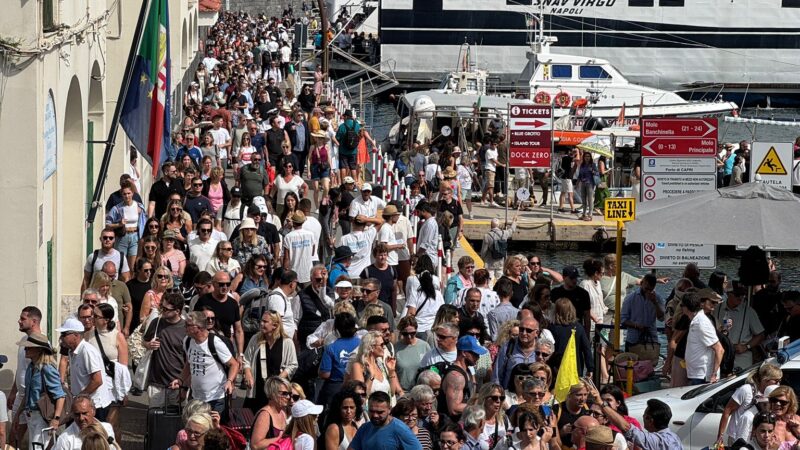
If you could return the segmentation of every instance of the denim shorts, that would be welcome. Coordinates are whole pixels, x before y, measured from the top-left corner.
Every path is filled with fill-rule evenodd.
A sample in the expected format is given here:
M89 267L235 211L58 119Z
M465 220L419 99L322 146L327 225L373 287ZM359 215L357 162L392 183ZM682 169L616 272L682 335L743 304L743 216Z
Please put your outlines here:
M133 256L138 254L138 245L139 237L138 232L127 232L126 234L118 238L115 244L115 249L124 255L129 256Z
M317 163L311 164L311 180L318 180L324 178L330 178L330 167L326 165L322 166L324 165Z
M358 168L357 159L357 154L345 155L340 153L339 157L340 165L340 169L348 169L355 170Z

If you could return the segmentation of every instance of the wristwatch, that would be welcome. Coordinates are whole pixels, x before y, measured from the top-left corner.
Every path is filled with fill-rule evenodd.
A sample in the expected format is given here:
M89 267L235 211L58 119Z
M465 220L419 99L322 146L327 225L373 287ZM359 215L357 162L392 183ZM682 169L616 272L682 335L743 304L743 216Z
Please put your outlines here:
M751 346L748 342L746 345L747 350L751 350Z
M53 420L60 420L61 417L58 415L54 415L53 418Z

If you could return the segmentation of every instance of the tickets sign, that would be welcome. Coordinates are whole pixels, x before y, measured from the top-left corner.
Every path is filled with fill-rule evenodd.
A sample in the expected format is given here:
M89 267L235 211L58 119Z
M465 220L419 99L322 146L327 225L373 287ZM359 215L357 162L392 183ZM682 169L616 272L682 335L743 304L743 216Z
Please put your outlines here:
M509 168L551 168L552 130L552 108L548 105L509 105Z

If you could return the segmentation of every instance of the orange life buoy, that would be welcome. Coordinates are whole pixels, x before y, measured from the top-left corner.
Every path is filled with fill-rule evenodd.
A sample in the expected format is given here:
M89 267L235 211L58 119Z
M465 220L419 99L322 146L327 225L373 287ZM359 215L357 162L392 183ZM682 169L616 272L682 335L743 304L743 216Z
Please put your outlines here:
M535 96L533 101L537 104L547 105L551 103L551 98L550 94L544 91L539 91Z
M555 98L555 102L556 106L564 108L570 105L571 98L569 94L565 92L561 92L557 94Z

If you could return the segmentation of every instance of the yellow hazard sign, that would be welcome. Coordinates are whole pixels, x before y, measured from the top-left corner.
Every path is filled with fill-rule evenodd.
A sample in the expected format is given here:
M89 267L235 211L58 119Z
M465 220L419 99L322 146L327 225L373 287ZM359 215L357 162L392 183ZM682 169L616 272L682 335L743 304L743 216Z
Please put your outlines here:
M606 221L617 221L622 222L633 221L635 218L635 202L633 198L609 198L605 199L604 217Z
M759 165L756 171L757 174L766 175L785 175L788 173L786 167L780 159L776 150L774 147L770 147L768 151Z

